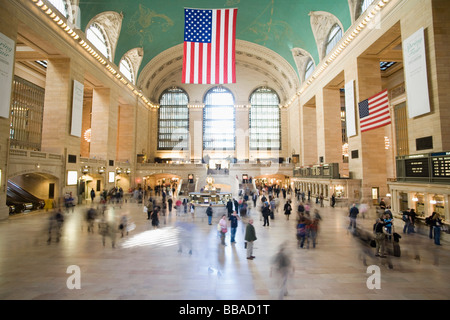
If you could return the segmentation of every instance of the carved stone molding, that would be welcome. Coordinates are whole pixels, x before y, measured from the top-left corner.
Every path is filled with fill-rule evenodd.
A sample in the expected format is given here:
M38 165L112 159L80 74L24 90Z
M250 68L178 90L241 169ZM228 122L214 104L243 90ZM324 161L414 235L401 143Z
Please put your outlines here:
M107 38L109 42L109 44L111 55L111 61L114 61L115 53L116 48L122 26L123 14L112 11L108 11L99 14L92 19L88 24L86 30L94 23L101 25L106 33Z
M124 55L122 58L123 60L126 56L130 62L132 66L133 72L136 79L136 76L140 67L143 57L144 53L143 48L135 48L130 50L126 53Z
M300 83L296 72L292 66L283 58L273 51L262 46L241 40L236 40L236 68L245 68L253 70L261 74L262 78L269 80L272 87L277 90L281 100L285 101L299 90ZM138 80L138 87L141 88L150 99L154 100L165 87L175 85L180 85L183 59L183 45L180 44L165 51L150 61L142 70ZM174 80L180 74L179 80Z
M315 39L320 59L321 60L326 56L325 49L327 38L332 27L336 24L338 24L344 33L344 29L342 24L337 17L332 14L328 12L320 11L313 11L309 13L310 17L311 26Z
M307 51L301 48L293 48L291 51L295 62L297 67L301 82L303 83L305 80L305 75L307 64L310 58L313 62L315 66L316 64L311 54Z

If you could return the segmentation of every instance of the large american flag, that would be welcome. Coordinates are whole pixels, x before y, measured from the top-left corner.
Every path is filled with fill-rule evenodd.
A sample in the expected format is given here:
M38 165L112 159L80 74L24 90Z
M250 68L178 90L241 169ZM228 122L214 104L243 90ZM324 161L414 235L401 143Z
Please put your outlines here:
M359 112L360 126L361 132L364 132L391 124L391 120L389 108L388 92L389 91L385 90L368 99L363 101L358 104L359 108Z
M182 83L191 84L223 84L236 82L235 65L235 46L236 24L237 9L197 9L185 8L184 54L183 59L183 64Z

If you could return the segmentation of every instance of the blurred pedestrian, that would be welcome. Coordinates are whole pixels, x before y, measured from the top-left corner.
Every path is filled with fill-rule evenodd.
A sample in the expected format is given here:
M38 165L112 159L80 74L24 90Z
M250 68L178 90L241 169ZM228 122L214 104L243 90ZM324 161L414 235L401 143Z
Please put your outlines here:
M270 207L268 202L266 202L263 204L262 211L262 215L264 222L263 226L268 226L270 225L269 220L270 212Z
M441 230L442 224L442 220L440 217L439 213L435 213L433 220L434 220L433 226L434 236L434 241L435 245L441 245L440 240Z
M294 271L292 264L291 259L287 251L286 244L282 244L278 252L272 260L272 265L270 273L272 277L272 269L275 268L277 273L280 277L280 288L278 298L282 301L283 297L288 295L287 285L288 281L288 277L291 270Z
M212 224L212 220L213 214L212 204L209 204L208 208L206 210L206 214L208 218L208 225L211 225Z
M356 229L356 220L359 213L359 211L355 203L354 202L351 208L350 207L349 215L349 219L350 221L348 229L351 230L353 227L353 231L357 230Z
M160 221L159 222L160 216L159 212L161 207L157 206L155 208L154 206L151 216L151 222L154 229L158 228Z
M307 231L308 221L306 217L301 217L298 222L297 225L297 234L298 246L299 248L303 248L307 235Z
M221 219L218 224L218 228L222 245L225 246L226 246L225 239L227 231L227 223L226 219L227 215L223 214Z
M93 204L95 196L96 195L94 190L92 187L90 194L91 198L91 201Z
M288 221L292 210L291 202L292 201L288 199L285 204L284 207L284 213L286 217L286 218Z
M386 257L385 252L386 254L385 247L386 234L384 230L384 229L387 223L382 220L384 219L380 218L377 218L376 222L374 225L373 230L375 235L376 247L376 252L375 256L378 256L384 258Z
M116 232L116 227L113 220L108 221L108 219L104 216L103 215L99 223L99 232L102 236L102 243L105 248L106 243L106 239L108 236L111 240L112 249L113 248L115 248L116 236L117 230Z
M240 220L240 219L236 211L234 212L233 212L229 219L230 221L230 243L232 244L236 243L235 238L236 233L238 225L238 220Z
M121 217L120 220L119 229L121 233L121 237L123 237L125 233L128 235L128 219L127 214L124 213Z
M97 212L95 208L93 207L92 207L87 210L86 217L87 227L87 231L93 233L94 231L94 223L97 216Z
M62 229L64 220L64 216L59 208L50 216L49 221L48 234L48 238L47 242L49 243L52 241L52 237L53 233L55 234L56 242L59 242L62 233Z
M317 238L319 226L319 223L321 219L320 215L317 209L315 209L315 213L314 216L311 221L307 226L308 230L307 244L307 248L309 248L310 242L311 240L313 248L315 248L317 243Z

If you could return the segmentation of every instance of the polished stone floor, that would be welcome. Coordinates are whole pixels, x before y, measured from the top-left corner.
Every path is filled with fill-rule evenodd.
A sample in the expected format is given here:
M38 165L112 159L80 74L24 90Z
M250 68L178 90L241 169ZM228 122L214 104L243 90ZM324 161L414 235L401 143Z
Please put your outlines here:
M322 219L316 248L299 249L295 235L295 214L288 221L281 210L285 200L279 199L279 211L268 227L263 227L258 208L251 208L250 215L254 220L258 239L255 243L254 260L247 260L243 240L246 218L240 221L236 236L237 244L230 244L229 234L226 239L227 246L222 246L217 235L216 225L225 209L215 208L213 224L208 226L204 208L197 207L194 217L173 211L171 215L162 220L159 228L153 228L139 204L130 202L118 206L108 205L105 215L117 224L121 215L126 214L137 227L123 237L117 232L115 248L111 244L111 239L107 238L104 246L96 223L94 232L89 234L84 217L90 204L77 205L73 211L66 212L60 241L47 242L48 219L52 213L46 211L18 215L0 223L0 300L235 300L278 300L281 280L271 262L282 244L286 245L294 266L288 278L286 300L375 300L379 299L414 300L445 300L450 298L450 254L447 243L437 246L425 236L420 234L404 235L400 241L402 257L379 258L374 256L374 249L363 244L349 232L346 208L318 208ZM373 217L358 218L358 225L368 231L374 223ZM403 222L397 221L397 231L401 231ZM373 288L377 280L380 286Z

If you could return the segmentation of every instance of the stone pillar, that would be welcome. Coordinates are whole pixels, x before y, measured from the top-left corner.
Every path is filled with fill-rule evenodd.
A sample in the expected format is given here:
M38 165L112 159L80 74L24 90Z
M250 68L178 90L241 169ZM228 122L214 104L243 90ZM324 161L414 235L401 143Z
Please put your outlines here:
M7 195L6 196L8 166L7 168L9 153L9 141L10 117L6 118L0 117L0 220L8 219L9 215L9 209L6 205ZM7 3L3 2L0 2L0 32L10 39L16 42L18 21L15 14L11 8L7 7ZM12 82L9 84L12 89ZM4 99L4 97L0 97L0 99Z
M379 187L379 197L383 197L388 192L387 183L387 175L386 156L384 136L385 136L385 127L375 129L361 133L358 125L358 135L360 136L359 155L361 161L360 174L362 178L362 188L361 193L363 200L371 200L371 191L373 187ZM358 58L357 64L358 72L358 88L357 92L358 102L365 100L382 91L379 59Z
M116 158L117 135L118 129L118 120L119 106L117 101L109 88L93 89L91 126L92 130L91 136L90 157L105 160L115 160Z
M115 182L109 181L109 172L115 171L116 166L115 164L117 148L119 105L115 96L109 88L93 89L92 103L91 132L90 158L95 158L101 160L106 160L107 166L106 173L106 182L105 189L107 190L115 186Z
M135 143L135 107L131 105L120 105L118 118L119 118L118 128L117 151L117 159L120 161L127 161L131 164L134 164L136 156Z
M323 88L322 92L322 96L317 96L317 120L318 126L317 131L318 151L318 157L324 157L324 163L339 163L339 167L342 168L343 164L342 155L342 127L340 114L341 110L341 102L340 91L336 89Z
M46 152L60 154L65 157L65 164L62 170L61 176L64 177L59 186L60 191L58 193L63 196L66 193L72 193L76 202L78 202L79 189L77 185L66 186L67 171L78 171L78 179L81 175L79 163L79 157L81 150L81 137L71 135L72 115L72 102L74 87L74 79L83 84L84 80L84 71L81 63L65 58L52 58L48 60L47 68L43 118L41 151ZM69 155L76 157L76 162L68 162Z
M191 161L201 161L203 157L203 108L191 107L189 110L189 122L190 144L190 157Z
M238 161L242 160L249 159L249 133L250 135L249 126L249 109L246 107L238 107L240 108L235 108L236 112L236 145L235 156L238 160Z
M308 103L303 106L301 110L301 148L302 152L300 156L300 161L302 165L312 165L318 163L317 146L317 133L316 116L315 99L313 103Z
M83 83L83 72L75 69L79 68L76 63L67 58L60 58L56 59L48 59L45 93L42 134L42 151L51 153L62 154L66 153L78 156L80 153L81 137L71 136L72 103L74 80Z

